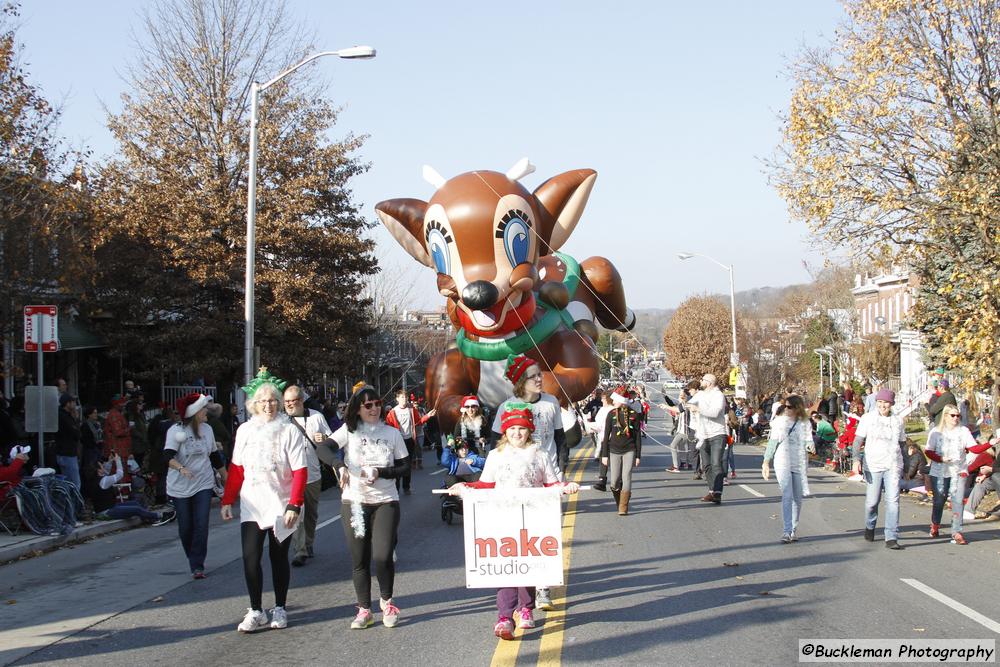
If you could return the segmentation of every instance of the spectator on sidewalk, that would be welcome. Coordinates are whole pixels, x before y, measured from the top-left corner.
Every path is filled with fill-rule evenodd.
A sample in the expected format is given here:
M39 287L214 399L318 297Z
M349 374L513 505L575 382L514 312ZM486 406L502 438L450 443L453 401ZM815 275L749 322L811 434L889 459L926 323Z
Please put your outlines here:
M55 437L56 448L56 458L61 473L65 478L76 486L79 491L82 487L80 473L81 447L81 439L80 426L77 416L77 399L68 393L64 393L59 396L58 430Z
M0 502L6 498L8 489L18 485L24 473L24 467L29 459L28 453L18 453L11 457L10 462L5 465L0 465L0 482L6 482L10 483L10 487L4 485L0 487Z
M994 469L994 462L996 455L996 450L978 454L968 469L969 476L975 483L969 496L966 510L973 512L976 519L996 518L1000 505L996 506L989 511L980 512L978 508L989 491L1000 493L1000 486L992 474ZM996 445L996 437L992 445Z
M811 415L811 419L814 431L812 436L815 452L819 457L821 461L831 457L833 447L838 437L837 432L825 414L816 412Z
M207 423L207 405L212 400L210 396L193 393L180 398L177 403L178 414L182 415L182 423L173 425L167 432L164 447L164 457L169 468L167 479L167 492L177 512L178 532L194 579L205 579L205 561L207 554L210 508L215 486L215 470L219 470L225 483L226 475L221 455L216 449L214 435Z
M110 408L105 418L103 428L105 439L105 447L104 456L109 459L116 453L126 461L131 453L131 430L126 417L122 411L126 401L120 395L116 395L112 399Z
M145 404L142 392L136 392L131 400L126 404L125 413L129 424L131 444L131 456L142 466L149 449L149 441L148 426L145 414Z
M81 471L92 467L102 456L104 445L104 437L97 406L86 406L83 411L83 422L81 428L81 442L82 448Z
M922 486L929 496L933 487L929 473L930 468L926 457L919 447L912 441L907 441L907 454L901 484L901 492L905 492Z
M941 423L940 415L946 406L957 406L958 404L956 397L950 388L950 382L944 379L939 382L939 387L940 393L926 405L929 419L931 424Z
M111 461L105 462L98 461L93 464L94 474L84 475L88 482L88 497L92 500L94 512L102 519L115 520L137 517L147 523L160 524L170 521L175 515L174 510L168 509L161 512L151 511L141 503L137 495L130 489L121 496L116 486L123 483L125 470L121 457L116 455Z

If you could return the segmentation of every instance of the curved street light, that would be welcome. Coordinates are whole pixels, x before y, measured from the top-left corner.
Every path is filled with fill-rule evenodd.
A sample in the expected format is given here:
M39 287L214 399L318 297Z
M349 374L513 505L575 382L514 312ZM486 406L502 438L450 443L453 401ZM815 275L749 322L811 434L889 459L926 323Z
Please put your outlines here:
M714 263L729 272L731 295L731 313L732 335L732 351L731 362L734 367L739 367L739 356L737 348L736 318L735 301L735 295L733 269L733 265L726 265L709 256L703 254L686 252L678 252L676 255L679 260L686 260L695 257L700 257Z
M311 55L262 84L254 80L251 85L251 104L248 179L248 200L246 240L245 311L244 384L248 384L254 375L254 320L255 244L256 210L257 133L259 98L261 93L288 75L316 59L326 56L334 56L345 59L370 59L376 57L376 50L369 46L355 46L334 51L323 51Z

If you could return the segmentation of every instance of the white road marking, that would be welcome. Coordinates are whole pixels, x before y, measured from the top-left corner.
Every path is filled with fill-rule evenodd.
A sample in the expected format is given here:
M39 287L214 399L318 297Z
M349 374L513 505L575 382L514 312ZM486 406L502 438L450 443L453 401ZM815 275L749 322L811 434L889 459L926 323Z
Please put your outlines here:
M760 498L767 497L762 493L744 484L739 484L738 486L753 495Z
M334 522L338 521L341 517L339 514L329 519L318 524L316 527L317 530L322 528Z
M905 578L900 578L901 581L922 592L985 627L991 631L1000 634L1000 624L984 615L929 587L918 580Z
M440 468L440 469L433 472L429 473L429 475L436 475L441 474L447 471L447 468Z

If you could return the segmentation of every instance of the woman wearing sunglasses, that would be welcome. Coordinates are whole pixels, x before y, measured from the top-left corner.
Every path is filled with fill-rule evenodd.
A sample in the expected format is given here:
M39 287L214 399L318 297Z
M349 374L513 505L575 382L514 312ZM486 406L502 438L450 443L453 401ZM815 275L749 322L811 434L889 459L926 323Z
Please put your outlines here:
M952 516L951 527L951 544L966 545L967 540L962 533L964 491L968 473L965 463L966 452L981 453L990 447L989 442L979 445L967 427L961 424L961 414L958 408L953 405L947 405L941 412L938 425L929 433L925 453L931 461L930 472L934 490L929 537L938 537L940 524L946 499L950 494Z
M396 545L400 514L399 496L394 481L408 472L410 463L407 448L399 431L383 422L381 401L373 388L366 386L357 391L348 402L344 424L332 435L332 440L345 455L342 462L328 446L317 447L319 458L337 470L342 490L341 520L353 563L353 582L357 598L358 611L351 625L351 629L365 629L374 623L371 607L372 561L380 590L380 606L385 627L395 627L400 613L393 600L394 570L393 551Z

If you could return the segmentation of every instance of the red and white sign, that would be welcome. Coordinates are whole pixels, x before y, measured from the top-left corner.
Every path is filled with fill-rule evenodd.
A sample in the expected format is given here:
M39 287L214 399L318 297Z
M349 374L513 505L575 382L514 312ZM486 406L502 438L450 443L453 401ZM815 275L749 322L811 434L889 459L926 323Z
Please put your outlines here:
M24 309L24 352L37 352L39 343L41 343L43 352L58 352L58 310L56 305L26 305ZM41 322L39 327L39 318Z
M527 586L549 587L563 585L563 549L562 544L561 487L495 490L467 489L463 494L463 516L465 539L466 582L468 588L489 588Z

